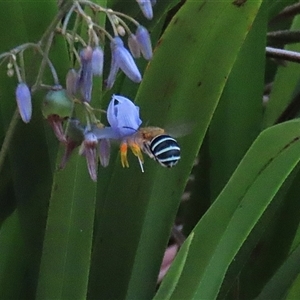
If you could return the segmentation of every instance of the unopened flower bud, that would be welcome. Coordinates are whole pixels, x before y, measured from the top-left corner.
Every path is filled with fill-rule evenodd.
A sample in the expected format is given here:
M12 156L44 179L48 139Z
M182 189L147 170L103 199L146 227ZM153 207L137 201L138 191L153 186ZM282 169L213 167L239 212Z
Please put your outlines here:
M128 46L132 55L134 56L132 57L139 58L140 56L140 51L141 53L139 43L135 35L134 34L130 34L128 38Z
M92 57L93 50L92 49L90 46L87 46L87 47L81 50L80 53L81 62L87 62L91 61Z
M101 47L95 47L92 54L92 63L91 61L92 67L92 71L93 75L97 76L101 76L103 72L103 68L104 56L103 49L102 51Z
M151 18L152 20L153 16L152 4L150 0L136 0L143 14L146 18L150 20Z
M140 47L140 51L141 51L144 58L148 60L150 60L152 57L152 48L150 36L148 31L145 27L140 25L137 29L136 32L136 38Z
M14 74L13 64L10 62L7 64L7 75L8 77L12 77Z
M93 74L92 67L92 56L93 52L92 47L88 46L80 52L81 64L81 68L79 72L78 86L80 89L84 101L90 102L91 100L92 85L93 83L92 78Z
M30 121L32 114L32 108L31 95L30 91L28 87L25 83L19 83L16 90L16 98L19 112L22 119L25 123L28 123Z
M117 31L120 36L124 36L126 33L126 32L123 26L119 25L117 27Z
M67 74L66 77L66 88L68 95L73 96L77 93L78 85L78 75L75 69L70 69Z
M115 14L111 14L111 19L113 23L113 24L118 25L119 23L119 19ZM112 9L110 13L113 13Z
M7 76L9 77L13 77L14 75L14 69L8 69L7 72Z

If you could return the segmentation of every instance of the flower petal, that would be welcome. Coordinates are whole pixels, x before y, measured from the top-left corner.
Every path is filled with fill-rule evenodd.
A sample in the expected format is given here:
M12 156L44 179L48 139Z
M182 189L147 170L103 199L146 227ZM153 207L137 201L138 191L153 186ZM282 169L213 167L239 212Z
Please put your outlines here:
M103 139L119 139L119 135L114 129L110 127L106 127L102 128L93 127L92 130L93 134L97 137L98 140Z
M123 42L120 37L115 37L111 43L112 55L115 59L118 66L126 75L132 81L137 83L141 82L142 78L142 77L130 53L124 46Z
M109 163L110 155L110 141L107 139L103 139L98 142L98 147L97 149L101 165L104 167L107 167Z
M65 144L67 142L63 127L63 119L61 118L57 115L49 115L47 119L47 120L52 128L54 132L54 133L59 141Z
M92 180L96 182L97 180L97 146L98 142L96 137L92 132L88 132L85 134L85 138L83 142L82 147L80 150L81 153L86 156L87 165L89 173L90 176Z
M157 281L160 283L166 274L171 265L174 260L179 248L178 245L174 244L174 245L168 247L165 252L161 266L159 274Z
M142 122L139 116L139 107L135 106L135 104L130 100L122 96L117 95L113 95L112 99L108 107L107 112L107 118L110 125L119 135L120 138L134 134L138 129Z
M116 60L114 52L112 52L111 61L111 65L109 75L106 81L106 87L107 89L111 89L116 79L117 74L119 69L119 67Z

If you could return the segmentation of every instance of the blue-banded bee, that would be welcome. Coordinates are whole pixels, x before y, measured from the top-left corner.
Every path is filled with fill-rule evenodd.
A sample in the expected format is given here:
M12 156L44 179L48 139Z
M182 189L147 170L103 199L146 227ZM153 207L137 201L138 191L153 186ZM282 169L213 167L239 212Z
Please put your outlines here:
M175 139L168 135L166 133L164 129L157 127L145 127L139 129L137 135L142 141L142 146L143 144L142 150L151 158L157 161L161 166L165 167L170 168L176 165L180 159L180 147Z
M146 147L146 151L149 156L150 157L154 159L161 165L165 167L170 168L176 165L180 159L180 148L176 140L170 136L165 134L163 134L155 137L149 142L144 144L145 149Z

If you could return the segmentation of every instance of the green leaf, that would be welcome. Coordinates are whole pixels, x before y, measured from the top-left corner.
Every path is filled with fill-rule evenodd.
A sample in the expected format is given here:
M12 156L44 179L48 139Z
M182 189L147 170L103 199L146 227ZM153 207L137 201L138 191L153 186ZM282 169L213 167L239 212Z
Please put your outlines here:
M18 219L20 223L22 238L24 242L23 252L27 254L14 260L10 267L15 276L8 276L11 282L5 286L12 288L11 294L18 294L23 297L33 298L35 294L46 218L46 212L51 189L50 185L52 178L51 166L49 162L48 150L43 128L45 122L41 117L38 97L33 96L33 117L30 123L26 125L12 116L16 106L14 93L17 82L16 78L7 78L6 69L1 67L1 90L0 95L1 101L2 126L6 130L13 119L13 130L7 131L7 137L11 137L7 147L14 187L15 197L18 205L17 209ZM1 52L7 51L23 43L38 41L40 37L40 30L44 30L56 12L56 4L45 0L40 6L35 3L28 3L23 6L24 2L12 3L1 1L1 26L3 33L1 40ZM26 79L30 85L34 82L37 70L39 66L40 56L32 50L25 53ZM39 26L35 28L31 27L33 20L38 22ZM14 197L12 196L7 201L14 201ZM31 11L28 19L27 9Z
M39 283L37 293L37 299L85 299L87 294L93 236L95 211L97 184L92 181L88 173L85 157L81 157L76 153L68 162L66 169L55 173L52 188L52 192L49 209L41 265ZM94 82L93 97L93 103L96 103L97 99L102 92L102 86L98 77ZM77 117L82 119L84 113L82 107L79 108ZM60 163L63 149L61 149L57 159L57 167ZM100 5L105 6L106 1L96 1ZM105 23L105 18L101 18L101 23Z
M265 46L267 17L266 4L258 15L238 55L237 59L229 76L218 106L211 122L208 134L209 146L209 160L211 161L207 174L210 178L210 186L205 187L210 191L211 202L215 199L223 188L247 150L259 133L261 128L262 112L262 101L264 74L265 56Z
M300 142L299 137L299 121L294 121L272 127L262 133L253 144L219 196L198 224L194 230L194 237L184 269L175 291L172 295L172 299L190 298L201 299L215 299L230 264L257 223L270 204L272 200L287 177L299 161Z
M133 161L129 170L122 170L118 161L111 178L105 180L105 191L100 195L105 195L97 215L98 225L91 271L90 290L90 297L115 298L149 298L153 296L160 264L182 193L194 160L232 68L241 47L255 18L261 2L257 1L250 1L240 8L229 1L215 2L187 1L173 18L156 48L153 60L149 64L137 96L137 100L144 122L156 126L164 126L169 123L192 122L196 126L192 134L179 140L182 150L182 159L176 168L167 171L148 159L145 163L145 173L140 175L137 160ZM100 177L107 173L101 170Z
M25 288L20 284L24 279L24 275L26 272L28 256L29 255L23 235L19 218L17 211L13 211L15 212L8 218L7 218L2 227L0 233L1 254L0 257L0 299L18 299L22 297L22 288Z
M296 279L294 281L289 291L288 292L286 297L284 298L287 299L291 299L289 300L297 299L299 298L300 292L300 276L298 275Z
M245 265L246 258L242 263L244 266L239 277L239 286L241 298L246 297L253 298L258 295L264 286L270 279L279 267L286 259L290 251L291 245L295 237L295 233L299 224L300 217L298 213L300 206L297 196L300 192L299 187L299 176L299 163L281 187L279 191L273 199L271 204L260 220L250 238L244 247L253 252ZM242 270L240 265L239 270Z
M174 291L181 274L182 271L189 251L190 246L193 240L194 235L192 232L187 239L186 239L184 244L180 249L176 257L176 262L173 263L168 271L170 274L166 280L164 280L160 287L159 291L155 296L153 299L168 299Z
M90 178L87 171L86 163L84 158L76 156L68 162L66 169L55 173L51 199L50 203L41 263L39 281L37 292L37 299L82 299L86 297L93 231L95 202L96 185Z
M300 246L298 246L290 255L266 285L261 292L255 299L257 300L270 299L282 299L293 282L299 273L300 271Z

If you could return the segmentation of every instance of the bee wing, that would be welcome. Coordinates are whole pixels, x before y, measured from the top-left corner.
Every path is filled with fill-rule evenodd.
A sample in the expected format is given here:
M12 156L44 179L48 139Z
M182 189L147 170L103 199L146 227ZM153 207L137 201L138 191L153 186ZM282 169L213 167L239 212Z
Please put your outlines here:
M171 136L176 138L185 136L191 133L195 126L196 125L192 122L187 122L189 123L184 123L177 125L166 126L165 131Z

